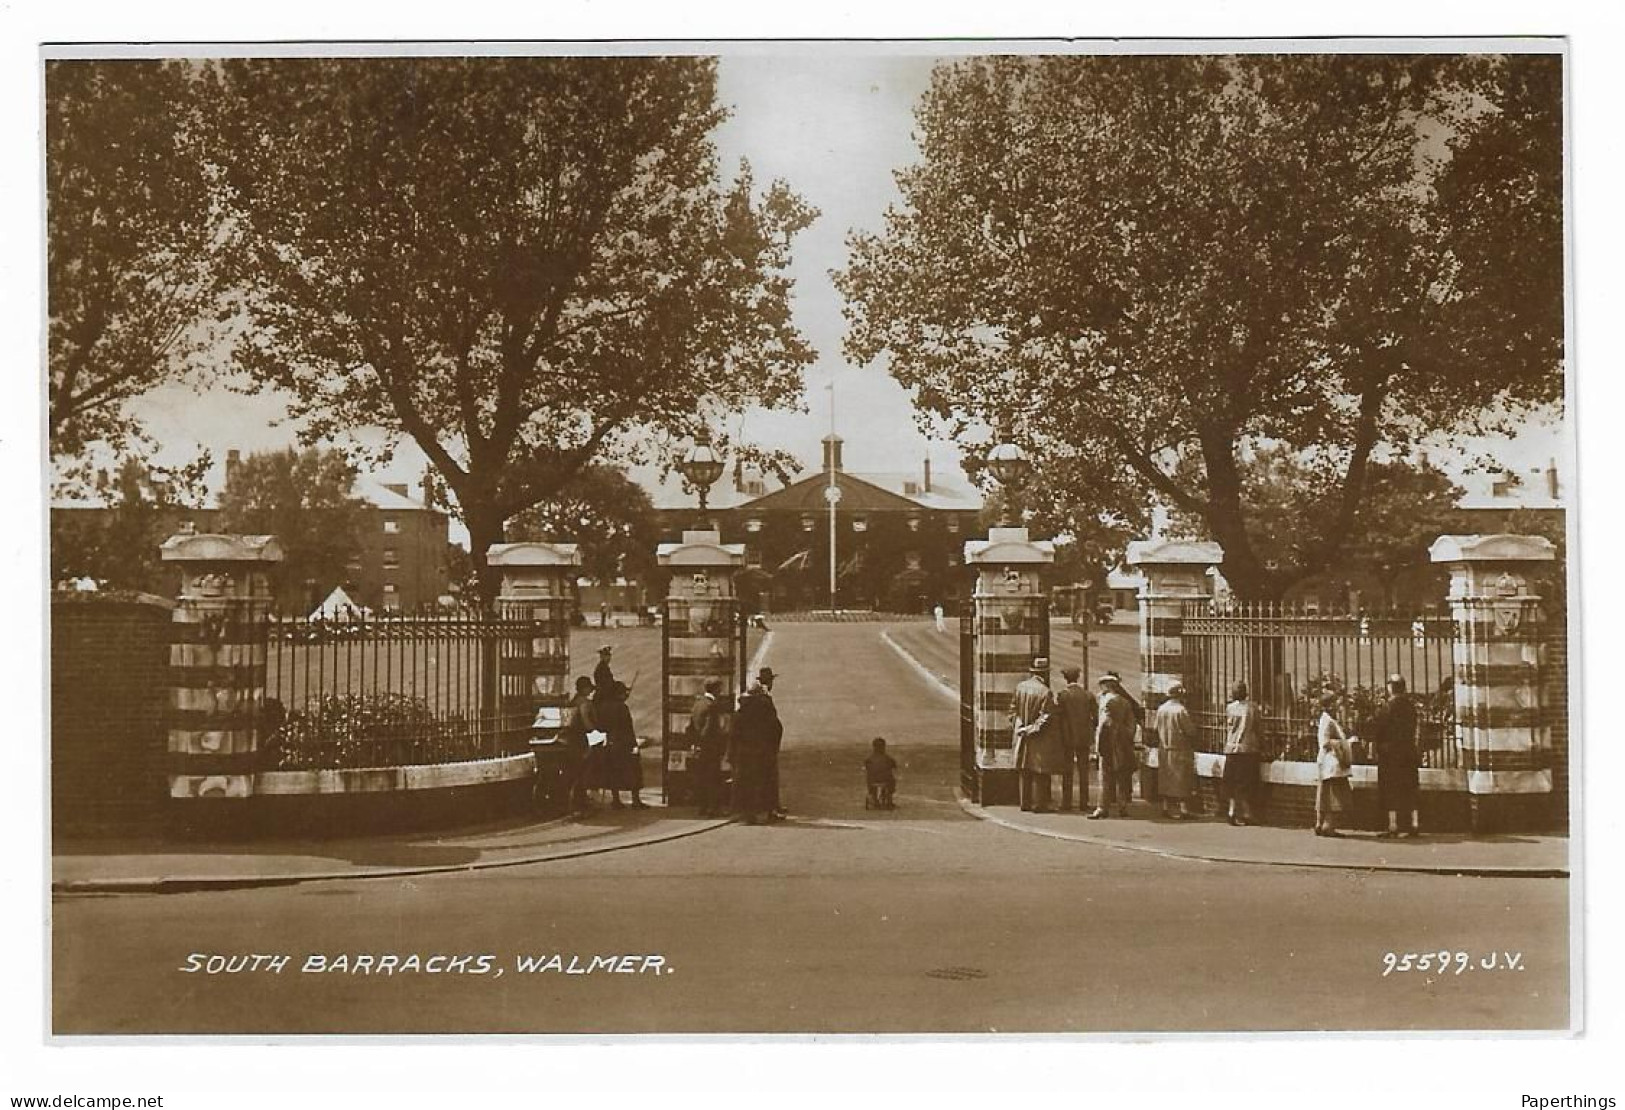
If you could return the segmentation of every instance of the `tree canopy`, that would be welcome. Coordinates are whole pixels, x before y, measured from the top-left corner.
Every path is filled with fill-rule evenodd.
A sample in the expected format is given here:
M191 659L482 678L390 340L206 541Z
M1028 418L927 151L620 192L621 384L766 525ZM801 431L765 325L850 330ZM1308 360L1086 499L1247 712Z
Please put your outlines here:
M508 539L577 542L581 545L582 571L602 584L612 583L619 576L645 580L655 569L655 550L660 538L653 505L648 493L616 468L594 464L583 469L547 501L523 511L508 523Z
M896 173L903 198L878 234L854 234L850 267L837 278L848 298L848 354L865 363L882 357L928 418L943 418L961 438L1006 426L1038 464L1030 487L1068 504L1081 535L1103 520L1143 522L1153 498L1188 515L1225 548L1224 574L1242 596L1272 597L1339 558L1369 497L1374 459L1400 457L1423 436L1479 431L1562 397L1561 59L1556 57L1244 55L1183 57L1009 57L966 59L939 66L917 112L922 161ZM1324 480L1311 491L1322 507L1297 559L1273 566L1244 475L1245 460L1257 449L1286 449Z
M367 505L353 493L356 472L341 452L315 448L254 452L230 469L220 496L221 526L227 532L276 535L281 542L285 558L277 573L280 599L301 608L318 603L334 587L350 581L349 564L359 555Z
M237 356L259 379L289 389L310 438L371 426L416 443L434 466L470 532L476 568L512 516L556 496L587 464L671 455L702 425L720 432L722 414L749 405L799 405L801 368L814 356L791 323L787 266L791 238L816 214L780 182L758 189L746 165L724 184L709 134L721 120L712 59L672 58L432 58L235 61L223 63L235 106L226 144L232 187L249 233L240 274L252 308ZM494 594L497 582L482 573L482 590Z
M196 367L194 356L212 341L226 306L221 291L236 230L217 193L219 165L208 158L203 105L208 102L206 73L182 61L53 61L46 64L46 195L48 336L48 430L52 457L71 460L96 443L122 454L138 444L142 431L125 402Z

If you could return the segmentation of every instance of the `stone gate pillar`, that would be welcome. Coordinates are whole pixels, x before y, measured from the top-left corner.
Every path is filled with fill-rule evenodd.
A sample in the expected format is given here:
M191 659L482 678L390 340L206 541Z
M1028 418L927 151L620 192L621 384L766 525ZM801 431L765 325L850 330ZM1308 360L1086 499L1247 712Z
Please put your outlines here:
M973 612L971 690L961 690L961 698L974 720L974 766L961 768L968 792L981 804L1014 804L1018 799L1018 779L1014 764L1013 737L1009 718L1015 687L1029 672L1035 658L1048 657L1050 645L1048 602L1040 585L1040 568L1054 561L1054 544L1047 540L1030 540L1026 528L990 528L988 539L966 541L964 562L977 573L971 601Z
M487 549L487 565L501 569L502 577L497 603L501 620L527 625L523 636L503 637L499 672L499 711L505 719L533 721L544 705L561 709L569 700L569 647L572 598L571 581L582 562L576 543L517 542L493 545Z
M172 614L168 748L170 761L169 792L172 799L188 799L188 806L204 806L216 799L251 797L258 764L260 720L266 677L266 637L271 598L269 570L284 557L276 537L185 533L171 537L160 546L161 561L177 564L182 578L176 610ZM192 810L179 815L183 822L203 812Z
M1194 708L1199 703L1198 676L1185 676L1183 643L1183 609L1186 603L1211 599L1213 583L1207 571L1223 562L1223 549L1215 542L1172 539L1154 539L1129 543L1126 562L1140 571L1145 581L1139 594L1142 703L1148 715L1155 712L1175 682L1184 682L1190 689L1190 705ZM1221 704L1226 692L1218 691Z
M1548 820L1552 787L1550 722L1545 717L1542 695L1542 612L1539 596L1531 591L1530 576L1539 564L1555 560L1555 547L1543 537L1500 535L1442 535L1430 548L1431 561L1448 566L1451 576L1449 599L1456 628L1454 648L1456 732L1465 769L1474 831L1537 826Z
M657 562L671 573L664 607L662 639L662 792L668 803L685 803L692 794L689 775L690 750L685 736L690 712L706 681L715 678L723 683L723 704L731 708L742 690L742 673L746 665L741 617L735 577L744 564L744 544L723 544L717 530L684 531L681 542L658 545Z

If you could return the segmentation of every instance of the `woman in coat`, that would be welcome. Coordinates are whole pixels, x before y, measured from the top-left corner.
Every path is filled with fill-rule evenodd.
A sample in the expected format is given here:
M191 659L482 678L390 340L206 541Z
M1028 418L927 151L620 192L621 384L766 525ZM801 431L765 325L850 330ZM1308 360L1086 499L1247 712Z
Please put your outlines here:
M1228 820L1231 825L1248 825L1254 823L1254 800L1257 791L1263 742L1261 724L1257 708L1249 698L1249 691L1245 682L1237 682L1231 690L1231 699L1226 712L1227 735L1223 779L1228 800Z
M632 808L646 808L641 798L642 774L634 723L626 700L629 692L624 683L612 681L607 695L595 708L599 727L607 734L607 773L612 808L621 808L620 791L624 789L630 791Z
M1154 720L1154 729L1159 745L1157 785L1163 816L1183 821L1190 816L1188 804L1195 787L1195 753L1197 741L1197 727L1185 704L1186 691L1183 684L1176 682L1170 688L1167 700L1158 707Z

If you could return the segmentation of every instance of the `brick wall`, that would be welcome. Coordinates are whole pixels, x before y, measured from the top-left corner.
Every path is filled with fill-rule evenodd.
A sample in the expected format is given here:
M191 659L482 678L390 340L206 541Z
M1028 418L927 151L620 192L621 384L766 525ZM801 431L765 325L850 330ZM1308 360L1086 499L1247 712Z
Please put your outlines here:
M165 708L167 697L171 603L149 595L106 596L63 593L53 596L51 611L51 768L53 833L57 836L133 833L158 829L167 790Z

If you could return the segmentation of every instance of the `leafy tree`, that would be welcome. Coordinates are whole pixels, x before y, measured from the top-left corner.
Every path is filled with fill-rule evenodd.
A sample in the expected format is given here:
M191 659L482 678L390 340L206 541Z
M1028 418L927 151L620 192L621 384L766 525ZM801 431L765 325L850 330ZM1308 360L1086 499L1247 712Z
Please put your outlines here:
M580 543L584 573L601 583L611 582L618 576L647 580L655 569L655 549L660 537L653 505L647 493L617 468L594 464L577 473L566 486L546 502L526 510L508 523L509 540L531 539Z
M884 233L853 235L851 265L838 279L848 297L848 354L864 362L885 355L893 377L912 390L925 419L944 418L959 435L1003 425L1031 452L1045 488L1071 491L1073 518L1144 524L1152 498L1188 515L1225 548L1224 574L1241 597L1272 598L1341 557L1369 495L1376 458L1401 455L1424 434L1475 432L1562 397L1562 363L1560 172L1549 156L1559 138L1556 57L1254 56L969 59L940 66L917 112L923 161L897 173L904 204L888 213ZM1277 559L1255 520L1245 472L1253 452L1277 448L1306 457L1318 476L1316 521L1290 564ZM1526 147L1507 135L1541 138Z
M1304 569L1316 556L1316 545L1332 524L1331 517L1338 512L1341 470L1277 446L1254 451L1241 463L1243 497L1249 508L1249 533L1266 556L1266 568L1286 580L1301 581L1312 573L1341 574L1360 572L1375 576L1390 594L1400 573L1429 562L1428 548L1439 535L1459 530L1462 518L1457 506L1464 491L1444 473L1427 463L1387 460L1370 461L1363 494L1340 550L1310 573ZM1192 513L1174 512L1171 524L1177 533L1200 535L1204 522Z
M46 64L46 164L48 268L48 430L53 457L74 456L98 442L121 454L139 444L142 431L124 404L158 384L179 377L214 336L222 308L223 259L233 246L234 228L217 197L218 167L205 157L201 107L209 101L206 73L184 61L53 61Z
M99 505L52 510L50 525L50 561L52 582L89 577L105 588L136 590L173 597L179 580L160 562L160 544L181 529L191 507L201 500L208 457L178 468L158 468L128 455L113 473L99 472L94 479L94 499Z
M232 533L277 535L285 554L278 573L281 585L278 595L284 603L302 607L318 602L331 590L349 579L348 565L358 556L366 520L366 504L352 493L357 473L342 453L327 449L292 449L250 454L230 471L220 496L221 530ZM313 587L317 597L308 596Z
M414 442L433 464L470 533L473 558L487 598L499 586L483 559L512 516L557 496L586 465L673 457L696 430L745 405L798 405L801 368L814 357L789 319L788 244L816 214L780 182L758 191L746 165L724 186L709 134L721 120L712 59L672 58L428 58L224 62L235 105L225 152L250 236L242 258L253 313L237 356L259 379L288 389L311 437L368 426Z

